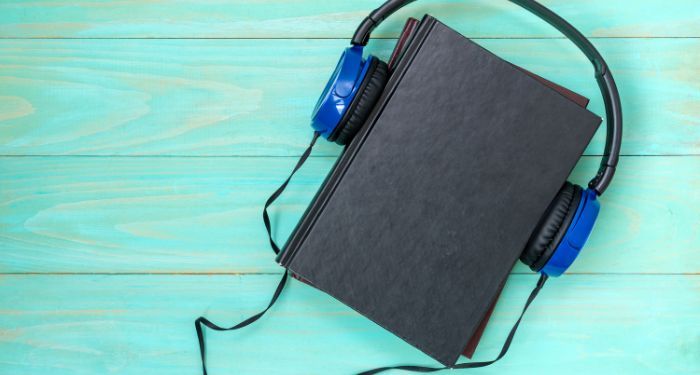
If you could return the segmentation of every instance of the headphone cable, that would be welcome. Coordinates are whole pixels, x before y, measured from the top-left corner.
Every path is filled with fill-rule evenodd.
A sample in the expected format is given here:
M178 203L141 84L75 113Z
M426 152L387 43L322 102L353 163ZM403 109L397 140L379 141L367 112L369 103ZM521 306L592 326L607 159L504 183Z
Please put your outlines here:
M527 310L549 277L545 274L541 274L535 287L529 296L525 305L516 322L510 331L499 354L494 360L479 362L460 363L452 366L440 367L432 367L413 365L402 365L377 368L359 373L356 375L372 375L391 370L426 373L435 372L450 369L463 369L484 367L493 364L505 356L511 344L515 334ZM201 316L195 320L195 326L198 339L203 375L207 375L206 360L206 350L203 326L216 331L227 331L241 329L257 321L275 304L287 282L289 272L286 268L266 308L260 312L231 327L222 327ZM309 145L300 158L289 176L277 190L269 197L264 206L263 213L263 219L271 247L275 254L279 254L281 250L272 237L271 223L267 209L282 193L286 188L294 174L298 171L308 158L319 136L319 132L315 132Z

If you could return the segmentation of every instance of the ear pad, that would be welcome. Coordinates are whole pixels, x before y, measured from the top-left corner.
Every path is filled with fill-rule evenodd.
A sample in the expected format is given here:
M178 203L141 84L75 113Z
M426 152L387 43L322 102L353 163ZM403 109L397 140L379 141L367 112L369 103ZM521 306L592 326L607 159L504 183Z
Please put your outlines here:
M550 204L527 243L524 251L521 255L520 260L531 268L534 272L539 272L551 257L559 245L573 219L582 197L582 187L566 182L554 199Z
M388 69L386 63L376 58L372 58L370 67L347 111L345 113L339 124L328 139L342 145L349 143L365 122L382 92L386 84L388 77Z

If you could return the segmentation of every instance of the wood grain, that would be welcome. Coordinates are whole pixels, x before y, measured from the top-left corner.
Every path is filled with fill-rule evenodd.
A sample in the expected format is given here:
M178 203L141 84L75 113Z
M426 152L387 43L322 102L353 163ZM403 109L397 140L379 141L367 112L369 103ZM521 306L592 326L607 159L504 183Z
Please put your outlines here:
M322 86L346 42L342 40L283 41L278 40L34 40L4 41L0 45L0 155L155 155L242 156L299 155L305 147L310 133L310 113ZM700 155L700 75L697 70L700 59L700 39L605 39L596 41L614 72L622 95L625 123L623 153L629 155ZM501 56L591 98L590 110L604 116L600 95L588 62L573 46L563 40L485 40L479 42ZM394 40L382 40L373 44L374 53L387 58ZM338 155L340 148L322 141L317 151L319 155ZM603 142L603 130L599 132L586 153L600 154Z
M204 313L218 323L234 323L265 306L281 271L266 243L260 210L265 199L286 176L309 140L309 113L323 84L357 24L380 0L163 1L121 0L2 0L0 4L0 374L191 374L200 372L193 319ZM626 129L618 178L603 199L603 211L588 246L568 275L549 282L529 312L505 361L476 373L509 373L700 374L700 113L700 13L697 0L541 0L591 37L611 65L622 94ZM321 292L293 280L270 315L241 333L208 333L210 374L348 374L375 366L404 363L435 364L432 360ZM591 98L593 112L604 113L589 65L574 47L549 26L506 1L421 0L379 27L369 50L386 60L405 18L429 12L501 56ZM272 212L277 239L288 236L341 149L322 142ZM476 356L481 360L494 358L536 278L520 264L514 269ZM584 185L599 159L584 156L571 179ZM585 154L600 154L603 139L600 131Z
M195 374L200 370L193 320L203 314L222 324L233 323L261 309L275 286L278 276L87 276L5 276L0 279L0 300L4 301L0 314L0 368L7 374L75 375L101 373L138 374ZM478 373L496 374L522 372L535 368L541 374L559 374L563 368L572 373L637 374L691 374L700 372L700 329L695 318L700 307L700 276L574 275L550 280L528 313L505 360ZM207 332L210 374L348 374L382 365L413 363L435 365L431 359L332 298L306 285L293 281L269 315L246 331L225 333ZM537 278L533 275L511 275L475 359L485 360L494 358Z
M135 0L110 1L98 0L69 1L5 0L0 3L0 36L18 38L54 38L58 37L85 38L152 38L156 37L185 38L350 38L360 21L373 9L381 4L381 0L325 1L316 0L232 1L208 0L149 1ZM700 15L696 0L675 0L671 2L656 0L542 0L541 2L570 21L588 36L605 37L700 37ZM429 12L469 37L557 37L558 33L548 25L508 1L470 1L423 0L400 11L377 30L377 37L397 37L407 16L420 17Z
M189 272L230 273L280 272L267 242L261 216L262 204L289 173L296 158L188 158L160 157L143 158L65 157L7 157L0 160L0 224L1 272L128 272L135 273ZM700 157L624 157L620 165L617 179L602 201L602 213L589 244L571 271L577 273L700 273L700 174ZM335 160L332 156L310 159L272 211L276 237L283 240L292 230ZM599 158L587 156L572 175L572 181L582 184L595 172ZM515 272L530 272L519 265Z

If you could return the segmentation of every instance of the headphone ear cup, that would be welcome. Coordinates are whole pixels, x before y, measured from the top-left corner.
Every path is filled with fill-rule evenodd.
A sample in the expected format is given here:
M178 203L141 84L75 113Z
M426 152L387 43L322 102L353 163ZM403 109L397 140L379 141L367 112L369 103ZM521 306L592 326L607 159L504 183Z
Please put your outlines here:
M583 190L580 186L572 184L567 181L550 204L527 243L523 252L521 255L520 260L531 268L534 272L539 272L547 263L556 250L567 231L572 221L581 200Z
M363 80L353 101L341 120L336 130L335 134L328 139L340 145L344 145L350 142L355 135L364 124L379 98L386 84L388 77L388 69L387 64L377 58L372 58L371 65L367 74Z

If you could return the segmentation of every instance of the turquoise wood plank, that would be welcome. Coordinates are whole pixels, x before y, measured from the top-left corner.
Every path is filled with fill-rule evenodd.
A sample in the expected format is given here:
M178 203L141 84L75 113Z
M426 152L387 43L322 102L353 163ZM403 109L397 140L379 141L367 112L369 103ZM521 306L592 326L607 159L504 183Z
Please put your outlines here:
M0 155L47 155L43 157L0 157L0 369L2 374L197 373L200 368L192 319L205 313L220 323L234 322L264 307L278 276L247 273L278 273L260 223L260 206L293 166L294 158L248 157L298 155L308 142L308 113L339 52L361 18L379 1L168 1L0 1L0 107ZM700 343L700 244L700 175L700 77L700 16L696 0L658 1L544 0L591 37L635 38L594 40L611 63L623 95L627 129L623 153L630 155L677 155L657 157L624 157L617 181L606 196L599 226L571 275L550 282L533 307L505 361L480 373L561 373L562 367L573 373L700 373ZM245 332L229 334L208 333L211 373L345 374L379 365L410 362L432 364L428 358L323 293L294 281L270 316ZM467 35L479 38L560 38L552 29L506 2L425 0L379 27L377 37L395 37L405 17L429 11ZM564 40L479 40L500 55L592 98L594 112L603 113L586 62ZM300 174L273 213L278 238L287 237L340 150L324 143ZM476 359L493 359L536 277L518 264L509 280ZM44 37L71 38L241 38L245 40L13 40ZM596 158L587 157L579 165L573 178L581 184L595 168ZM370 49L386 58L394 41L380 39ZM600 153L602 139L599 133L586 154ZM58 157L54 155L113 156L166 155L162 157ZM258 38L315 38L335 40L262 40ZM227 275L185 275L181 273L223 273Z
M84 40L78 41L40 40L0 41L0 155L54 155L69 154L92 155L300 155L309 137L309 115L320 91L346 42L341 40ZM610 62L622 94L626 128L622 153L636 155L700 155L700 39L602 39L595 41ZM590 108L599 115L604 113L590 65L573 46L563 40L481 40L482 44L509 60L573 89L592 99ZM386 57L395 42L382 39L371 46L378 55ZM324 143L319 145L319 155L338 155L340 148ZM603 139L601 130L586 153L601 153Z
M193 320L202 313L220 323L233 323L263 308L279 276L94 276L3 276L0 280L0 371L6 374L76 375L101 373L138 374L194 374L199 372L199 359ZM475 371L480 374L526 373L559 374L565 368L569 373L638 374L697 374L700 370L700 292L700 276L608 275L604 276L574 275L551 280L531 307L506 358L492 367ZM229 333L207 332L210 374L349 374L381 365L412 363L435 365L432 360L332 298L306 285L293 281L268 316L245 331ZM536 279L534 275L510 277L475 359L484 360L494 358Z
M0 272L140 272L151 273L174 272L242 273L257 272L280 272L267 242L261 216L262 204L290 172L297 158L185 158L163 157L138 158L70 157L0 157L0 225ZM700 157L623 157L618 172L617 179L603 199L602 213L588 246L571 271L577 273L700 273L700 174ZM304 211L335 159L324 157L310 159L272 211L276 238L286 238ZM583 185L595 171L599 158L586 156L575 171L572 180ZM515 272L530 272L519 265Z
M4 0L0 5L0 37L159 37L310 38L326 37L349 38L363 17L380 4L381 0L325 1L316 0L234 1L207 0L203 1L186 0L163 2L130 0L120 1L86 0L78 2L66 0L42 1L28 0L20 1ZM542 0L544 4L568 19L588 36L675 37L700 36L700 15L696 0L675 0L671 3L660 0ZM558 35L551 28L526 12L505 1L477 1L473 0L433 1L428 0L419 2L400 12L377 30L377 36L396 36L407 16L421 17L424 13L431 13L469 36L506 37L520 36L549 37Z

